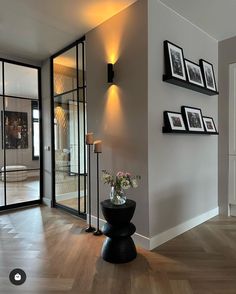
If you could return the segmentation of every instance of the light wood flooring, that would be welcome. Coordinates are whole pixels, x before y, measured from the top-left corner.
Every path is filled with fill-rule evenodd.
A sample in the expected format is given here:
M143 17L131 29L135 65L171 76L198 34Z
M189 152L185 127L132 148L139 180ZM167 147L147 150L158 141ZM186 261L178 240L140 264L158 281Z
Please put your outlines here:
M37 177L32 177L22 181L16 182L7 182L6 184L7 196L7 205L24 202L29 201L38 200L39 198L39 178ZM0 181L0 206L4 205L4 182Z
M0 214L0 294L18 293L33 294L60 294L64 293L77 294L142 294L229 294L236 293L236 218L217 217L191 230L164 244L151 252L138 248L138 256L134 261L127 264L119 265L110 264L101 259L100 252L104 237L96 237L83 231L85 226L84 222L58 210L45 207L36 207ZM8 275L11 270L19 267L25 270L28 278L25 284L21 286L12 286L8 279Z
M57 203L61 204L67 207L72 208L76 210L78 210L78 198L74 198L70 199L57 201ZM86 210L84 199L84 197L81 197L80 200L80 210L81 212L85 212Z

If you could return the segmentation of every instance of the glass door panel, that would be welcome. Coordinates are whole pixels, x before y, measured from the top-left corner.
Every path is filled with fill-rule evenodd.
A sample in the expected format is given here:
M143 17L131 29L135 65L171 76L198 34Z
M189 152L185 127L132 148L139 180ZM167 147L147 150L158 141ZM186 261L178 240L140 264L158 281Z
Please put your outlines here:
M77 141L78 135L78 126L76 118L76 109L77 108L73 107L77 105L75 98L76 91L68 94L56 97L54 101L54 125L55 141L54 140L55 147L55 173L56 195L56 199L57 203L61 204L68 207L78 210L78 185L79 187L78 178L78 145Z
M83 48L84 44L80 43L61 54L56 56L52 59L53 67L53 82L54 88L53 93L54 107L53 111L54 115L54 149L55 163L54 167L55 191L55 202L62 207L71 209L77 214L86 213L86 184L87 179L86 170L86 158L85 134L86 118L85 113L86 109L85 105L84 64L84 52Z
M55 58L53 62L54 76L54 96L74 90L77 88L77 84L76 65L76 47L73 47L73 48L69 50Z
M33 115L31 100L29 99L23 99L5 97L5 138L6 160L6 166L25 166L26 169L40 169L40 160L33 160L33 137L32 133ZM38 134L38 138L37 142L39 142L39 132Z
M39 157L35 161L33 150L34 141L39 143L39 134L35 133L34 136L38 136L37 140L33 138L33 134L32 130L33 126L33 117L34 111L32 107L32 101L29 99L22 99L6 97L5 100L5 143L6 165L5 169L6 171L6 181L7 205L12 204L34 200L38 200L40 198L39 191L39 178L40 164Z
M4 72L5 72L4 76L5 82L4 81L5 87L5 95L17 97L21 97L34 99L38 99L38 69L25 66L18 65L9 63L4 63Z
M2 69L2 62L0 62L0 95L4 94L3 93L3 84Z
M40 198L40 171L34 170L24 170L18 171L14 170L8 170L7 168L6 175L6 189L7 193L6 195L7 201L7 205L15 204L25 202L37 200Z
M39 69L31 66L20 64L14 62L4 61L0 65L0 103L1 125L1 132L0 136L1 140L0 161L0 202L1 210L8 208L17 207L35 201L34 203L39 203L40 197L40 127L39 94ZM1 74L4 70L4 75Z

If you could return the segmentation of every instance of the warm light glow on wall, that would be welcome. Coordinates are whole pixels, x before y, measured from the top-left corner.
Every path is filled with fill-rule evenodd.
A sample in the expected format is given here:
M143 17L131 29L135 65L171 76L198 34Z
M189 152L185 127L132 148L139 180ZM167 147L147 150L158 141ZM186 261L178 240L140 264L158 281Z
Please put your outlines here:
M54 110L55 118L57 121L58 126L60 127L62 131L66 133L67 131L67 121L66 114L64 110L61 106L56 106Z
M97 26L113 16L117 14L121 11L126 8L131 4L137 0L119 0L111 1L107 0L105 1L90 1L91 3L88 2L86 9L84 9L82 15L80 13L79 16L81 21L91 27L97 27ZM80 10L79 13L81 12Z
M73 54L72 56L73 51L71 54L71 55L70 57L68 53L67 57L65 54L59 56L54 59L54 65L62 65L70 68L74 68L75 70L76 66L76 58Z
M115 85L111 85L113 86L110 86L107 92L107 97L103 119L103 127L106 134L113 133L115 132L116 134L122 132L123 132L125 123L124 118L123 110L121 102L121 90Z
M104 23L102 27L97 29L100 37L100 41L104 44L104 49L106 57L106 58L105 62L115 64L119 58L121 54L122 48L122 42L126 28L126 26L129 16L127 12L123 15L120 15L120 19L114 18L113 23ZM95 14L98 15L100 11L94 10ZM114 3L113 1L113 5L114 7ZM90 13L92 14L91 10ZM105 13L107 12L102 12Z
M54 93L56 94L63 93L64 86L63 81L63 76L58 74L54 74Z

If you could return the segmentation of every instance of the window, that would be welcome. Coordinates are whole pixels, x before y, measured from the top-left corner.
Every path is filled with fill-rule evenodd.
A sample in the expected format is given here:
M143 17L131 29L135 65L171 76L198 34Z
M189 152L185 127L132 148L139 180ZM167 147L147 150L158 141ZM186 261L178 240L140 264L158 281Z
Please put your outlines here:
M32 101L32 159L35 160L39 160L40 149L40 145L39 138L40 138L39 133L39 116L38 101Z

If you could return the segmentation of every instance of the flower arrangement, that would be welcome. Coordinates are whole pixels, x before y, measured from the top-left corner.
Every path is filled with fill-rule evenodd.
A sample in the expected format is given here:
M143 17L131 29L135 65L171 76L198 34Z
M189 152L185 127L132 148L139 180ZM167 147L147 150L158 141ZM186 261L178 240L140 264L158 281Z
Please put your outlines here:
M126 190L130 188L137 188L138 186L138 180L142 179L141 178L140 176L136 175L137 176L132 176L131 174L127 172L119 171L115 176L109 173L105 170L101 171L103 172L102 177L104 184L108 184L112 187L114 187L114 190L119 191L123 190L122 189Z

